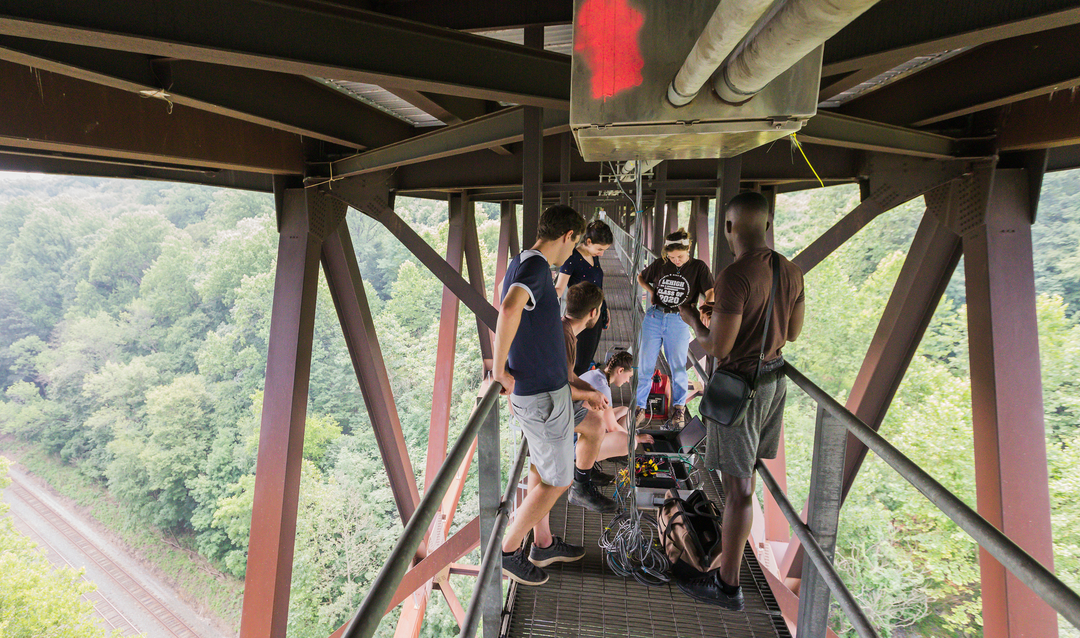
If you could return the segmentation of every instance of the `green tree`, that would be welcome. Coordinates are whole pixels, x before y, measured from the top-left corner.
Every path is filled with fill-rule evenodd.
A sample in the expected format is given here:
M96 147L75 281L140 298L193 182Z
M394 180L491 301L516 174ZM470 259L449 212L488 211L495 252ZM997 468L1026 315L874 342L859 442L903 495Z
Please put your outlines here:
M31 540L21 535L15 528L10 518L0 516L0 636L7 638L104 638L106 634L93 615L93 606L83 595L96 590L95 586L82 578L83 570L76 570L66 566L54 568ZM9 460L0 456L0 489L11 483L7 476ZM8 511L8 506L0 502L0 515ZM111 635L116 638L122 635L118 630Z

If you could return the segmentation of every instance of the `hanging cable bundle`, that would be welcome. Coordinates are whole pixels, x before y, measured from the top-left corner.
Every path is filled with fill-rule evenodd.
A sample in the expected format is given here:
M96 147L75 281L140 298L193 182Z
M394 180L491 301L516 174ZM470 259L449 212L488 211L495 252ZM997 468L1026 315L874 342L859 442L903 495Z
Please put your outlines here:
M607 565L617 574L626 578L630 577L647 586L658 586L669 582L670 563L658 543L659 531L655 517L641 514L636 503L636 484L630 470L637 467L635 425L636 394L632 394L628 423L629 429L627 467L619 472L615 497L624 511L609 523L598 541L605 554ZM642 256L642 246L640 241L643 219L642 167L639 160L635 165L634 173L636 221L633 235L634 254L630 256L631 270L636 268ZM632 334L636 336L640 333L641 318L636 310L632 314ZM631 388L637 387L638 366L635 364ZM625 196L630 197L619 183L619 188ZM618 174L612 166L612 173ZM631 279L637 273L631 272Z

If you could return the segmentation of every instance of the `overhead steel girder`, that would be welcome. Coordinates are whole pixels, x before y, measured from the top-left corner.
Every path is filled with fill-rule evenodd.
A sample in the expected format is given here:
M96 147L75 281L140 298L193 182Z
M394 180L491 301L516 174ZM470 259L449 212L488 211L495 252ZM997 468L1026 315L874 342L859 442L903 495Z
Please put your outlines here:
M484 37L421 24L368 11L325 3L297 6L254 0L145 0L136 3L120 0L72 3L66 0L0 0L0 33L18 36L168 57L302 75L362 82L546 107L568 107L570 86L569 56L530 49Z
M1075 145L1080 144L1080 101L1076 100L1071 91L1037 97L1013 104L1002 110L999 121L998 143L1002 151L1025 150L1043 148L1054 148L1051 157L1049 170L1058 170L1080 166L1080 161L1068 162L1068 155L1076 151ZM1072 150L1056 147L1074 147Z
M520 146L515 146L515 156L504 157L481 151L400 167L394 172L392 187L399 193L485 189L520 196L522 185L522 162L519 153ZM803 182L816 179L808 165L796 152L793 157L785 144L773 148L761 147L743 154L743 180L773 183L790 181ZM864 162L865 152L848 149L806 144L805 150L818 174L825 180L851 181L858 177ZM671 182L694 179L692 194L705 194L715 186L717 160L670 161L668 187L673 192L679 188ZM560 187L559 139L556 135L545 138L543 175L546 189L556 192ZM600 164L574 161L571 167L571 187L576 190L577 183L589 182L599 184ZM340 181L346 184L351 178Z
M509 144L522 141L524 137L525 121L525 107L507 109L460 124L433 131L398 143L364 152L352 157L342 159L333 163L333 174L335 178L367 173ZM542 124L545 135L555 135L569 130L568 112L555 110L544 110Z
M449 3L442 0L411 0L407 2L376 2L371 9L385 14L447 28L470 31L505 29L535 25L569 24L573 17L573 0L531 0L515 2L504 0L471 0L467 4Z
M858 70L871 66L895 66L919 56L963 47L967 47L1053 28L1080 23L1080 3L1075 0L1027 0L1023 2L989 2L973 3L966 0L907 0L877 3L825 44L822 77Z
M1080 38L1080 25L1071 25L1057 29L1016 37L975 48L854 99L838 108L841 113L902 126L924 126L1051 92L1080 85L1080 55L1075 44Z
M152 164L83 156L59 155L47 152L0 147L0 171L7 171L146 180L189 183L262 192L273 192L273 175L226 170L210 170L158 164Z
M333 163L333 177L338 178L437 160L496 146L519 142L524 138L525 119L524 108L511 108L458 125L427 133L387 147L371 150ZM960 154L986 154L983 148L971 148L963 141L939 135L823 112L811 119L802 134L805 141L825 145L870 150L922 157L947 158ZM550 137L569 130L568 112L544 109L542 125L546 136ZM330 177L330 171L326 165L311 165L309 174ZM560 148L544 149L546 157L560 158ZM498 185L498 181L479 184L459 184L458 188ZM464 162L456 158L451 164L457 170L465 169ZM558 172L549 181L545 162L545 181L556 182L561 178ZM508 159L508 163L521 163L520 158ZM521 182L520 167L514 181Z
M120 160L275 174L302 174L304 170L304 144L297 135L179 105L172 106L159 99L144 99L132 93L0 60L0 93L3 97L4 113L0 120L0 146Z
M496 327L498 312L485 297L468 282L406 223L395 214L388 202L387 174L359 176L336 183L320 186L322 192L345 203L382 224L448 288L492 331Z
M412 136L416 130L407 123L309 78L280 73L182 60L151 59L142 54L0 35L0 59L147 96L163 89L170 102L354 148L366 148L386 145Z
M974 148L966 142L949 137L829 112L820 112L810 119L797 135L800 140L825 145L893 153L928 158L945 159L970 153L987 154L991 149Z
M870 158L863 172L869 176L869 194L851 211L792 259L805 272L809 271L878 216L914 198L963 176L971 171L971 163L961 160L948 162L879 156Z

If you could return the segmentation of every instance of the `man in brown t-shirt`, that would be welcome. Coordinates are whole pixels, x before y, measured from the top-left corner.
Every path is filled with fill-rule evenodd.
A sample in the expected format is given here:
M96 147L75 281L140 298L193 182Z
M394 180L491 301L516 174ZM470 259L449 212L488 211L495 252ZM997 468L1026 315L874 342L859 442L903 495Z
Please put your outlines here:
M705 466L721 471L726 500L723 522L721 566L718 574L680 585L688 595L734 609L741 609L744 601L738 581L742 555L752 522L752 498L755 480L754 465L759 458L776 458L786 391L781 350L785 343L796 339L801 332L804 315L803 275L798 267L778 254L779 276L771 319L766 328L765 316L773 281L772 251L766 243L766 234L770 225L768 201L758 193L748 192L734 197L726 208L725 234L736 261L718 274L714 287L715 303L702 314L711 314L708 328L695 311L681 308L682 317L694 330L706 352L718 358L720 369L738 373L752 383L761 352L762 334L766 334L763 363L755 392L741 420L725 428L709 422Z

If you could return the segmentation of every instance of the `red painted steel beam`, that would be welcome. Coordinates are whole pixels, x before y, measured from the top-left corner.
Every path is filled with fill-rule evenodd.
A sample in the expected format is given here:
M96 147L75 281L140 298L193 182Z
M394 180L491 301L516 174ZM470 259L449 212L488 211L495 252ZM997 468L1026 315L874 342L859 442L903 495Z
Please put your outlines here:
M259 70L172 59L153 59L142 54L113 51L92 47L0 36L0 59L135 93L157 92L166 86L169 99L174 103L289 132L355 148L364 148L389 144L413 136L415 128L403 121L310 78Z
M524 108L523 116L522 175L523 210L522 215L522 245L530 247L537 241L537 229L543 203L542 185L544 181L544 110L534 106ZM524 44L527 48L544 49L544 27L531 26L524 29Z
M322 249L322 259L328 285L365 403L387 475L403 524L410 519L419 501L419 494L389 379L347 225L342 222L335 232L328 237Z
M693 228L695 248L695 254L697 258L709 264L711 258L709 234L709 221L708 198L702 197L697 197L692 200L691 217L691 227Z
M405 575L386 611L387 613L435 577L440 572L478 547L480 542L479 517L472 520L442 544L431 552Z
M659 256L663 247L666 234L667 196L667 188L657 188L654 195L654 201L652 209L652 227L651 242L649 246L653 253ZM667 175L670 162L664 161L653 167L655 180L662 182L667 180Z
M920 56L965 47L969 47L1072 24L1080 23L1080 8L1074 0L1036 0L1027 2L974 4L960 0L909 0L904 2L881 2L870 9L830 39L825 49L822 73L824 77L874 66L884 66L891 68Z
M350 206L381 223L425 266L493 331L496 325L498 312L487 300L484 295L479 293L461 275L403 220L395 214L389 203L389 193L386 183L389 174L381 173L354 177L321 187L324 192L345 202Z
M849 101L837 109L842 114L901 126L925 126L957 117L1080 85L1080 56L1074 43L1080 38L1080 25L1076 24L1059 28L1016 37L971 49Z
M949 214L951 183L937 188L926 195L928 209L914 238L845 406L871 428L878 430L957 265L962 252L959 237L939 221ZM846 498L867 454L867 447L849 433L845 458L842 499ZM789 547L780 565L780 573L790 578L800 578L803 565L803 549L796 538Z
M286 634L307 404L320 255L322 237L311 230L311 217L316 206L326 206L318 192L294 189L284 192L280 214L281 223L268 349L266 376L253 502L251 530L240 632L241 638L285 638Z
M977 511L1044 565L1053 571L1053 556L1045 433L1028 188L1023 169L995 170L984 221L963 234L972 395ZM1012 638L1022 636L1056 637L1058 633L1057 614L985 551L980 549L984 635L988 638Z
M437 349L426 465L424 475L425 487L435 475L444 462L448 443L448 431L453 392L453 380L456 355L459 299L449 288L444 286L439 317L438 344ZM449 223L446 262L456 271L460 273L464 250L464 237L467 218L471 218L466 209L472 206L465 194L454 194L449 197Z
M484 273L479 243L477 224L475 214L475 205L470 201L466 209L466 216L464 222L464 253L470 284L482 295L486 296L487 291L484 279ZM485 371L491 370L493 357L492 343L493 339L492 332L478 316L476 320L481 354Z
M870 195L843 218L792 259L804 272L808 272L879 215L926 192L961 176L970 169L968 162L958 161L944 162L914 158L884 157L872 157L866 166L865 172L869 175Z
M714 232L714 241L712 267L712 273L718 273L733 262L732 250L727 240L725 232L726 204L740 192L740 185L743 168L744 156L740 155L733 158L719 159L715 165L716 176L718 181L715 198L716 202L716 218Z
M1080 144L1080 100L1076 100L1074 91L1062 91L1062 92L1034 98L1013 104L1001 111L999 130L997 142L1002 151L1022 150L1059 147Z
M62 0L38 0L32 3L7 0L0 2L0 34L75 44L89 43L96 47L306 76L340 79L514 103L566 108L569 102L570 56L524 47L476 35L428 26L340 4L265 2L254 0L144 0L135 4L121 0L73 3ZM482 61L481 69L464 61Z
M177 104L172 107L161 99L145 99L134 93L0 60L0 93L3 97L4 114L0 121L0 145L26 150L203 168L277 174L303 174L305 167L302 141L300 136Z

